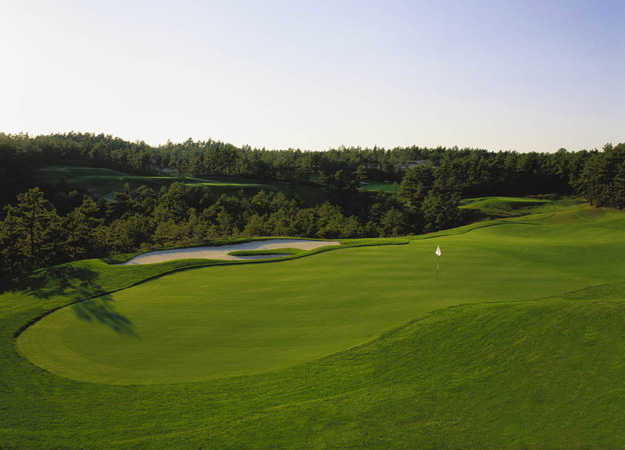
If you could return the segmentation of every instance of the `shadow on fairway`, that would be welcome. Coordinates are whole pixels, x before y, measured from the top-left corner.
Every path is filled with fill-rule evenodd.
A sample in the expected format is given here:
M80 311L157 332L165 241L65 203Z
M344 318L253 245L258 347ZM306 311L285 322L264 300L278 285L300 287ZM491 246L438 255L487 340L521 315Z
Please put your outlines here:
M3 291L26 291L27 294L36 297L45 299L59 295L68 295L67 289L71 289L71 298L83 298L87 296L92 296L99 291L103 292L104 290L98 282L99 274L93 270L87 267L70 264L66 264L37 270L31 273L11 282L7 280L5 285Z
M115 310L113 297L106 295L92 300L77 303L72 305L72 309L79 319L89 322L97 322L107 326L117 333L134 337L139 338L135 330L132 321Z
M76 302L71 307L77 317L84 321L102 324L109 327L117 333L138 338L132 321L115 310L113 298L107 292L100 282L98 273L86 266L71 263L38 270L11 284L4 290L23 290L29 295L43 300L57 296L65 296ZM27 326L64 306L60 306L51 310L20 328L15 335L19 335Z

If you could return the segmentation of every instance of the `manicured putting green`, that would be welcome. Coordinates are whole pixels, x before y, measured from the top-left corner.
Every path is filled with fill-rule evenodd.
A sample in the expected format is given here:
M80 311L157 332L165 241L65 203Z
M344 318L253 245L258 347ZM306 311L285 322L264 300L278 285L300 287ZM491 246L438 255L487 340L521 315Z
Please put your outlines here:
M272 371L339 352L374 339L382 333L436 309L467 303L537 299L612 281L623 274L625 241L615 239L615 230L624 220L619 216L573 208L545 219L526 220L433 239L417 239L404 246L352 248L279 263L213 267L173 274L112 295L58 310L27 329L16 342L21 353L39 366L63 376L84 381L113 384L176 383ZM436 243L443 249L438 279L434 273Z

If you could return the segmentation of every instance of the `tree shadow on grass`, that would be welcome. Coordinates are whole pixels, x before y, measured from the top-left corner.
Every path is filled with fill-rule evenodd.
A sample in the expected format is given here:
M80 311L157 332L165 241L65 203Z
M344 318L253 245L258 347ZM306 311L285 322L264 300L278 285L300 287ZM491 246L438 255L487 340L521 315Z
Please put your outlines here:
M64 296L70 301L77 302L70 306L78 318L87 322L100 323L109 327L118 334L138 337L132 321L115 310L113 298L99 280L99 273L85 265L69 263L38 270L24 276L10 285L5 291L20 291L30 296L45 300L57 296ZM46 312L44 316L62 307L62 305ZM22 327L24 328L40 319L41 316Z
M107 326L117 333L123 335L131 336L139 338L134 328L133 322L129 319L115 310L113 297L106 295L95 299L73 304L72 309L78 318L87 322L95 322Z
M45 299L59 295L66 295L74 299L92 296L100 292L104 292L104 289L98 281L99 274L95 271L87 267L67 264L36 270L28 274L23 275L18 279L5 282L3 291L22 291L27 294L35 297Z

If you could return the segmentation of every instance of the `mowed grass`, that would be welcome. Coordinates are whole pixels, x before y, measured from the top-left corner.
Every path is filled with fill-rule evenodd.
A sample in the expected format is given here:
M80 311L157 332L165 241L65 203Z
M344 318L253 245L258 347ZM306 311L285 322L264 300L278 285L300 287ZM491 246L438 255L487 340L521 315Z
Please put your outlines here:
M40 180L50 183L57 183L64 181L69 185L88 189L91 194L98 196L104 196L124 190L127 183L132 189L144 184L156 189L174 182L182 182L188 186L231 189L248 188L273 188L269 185L237 179L225 180L193 178L189 177L181 178L173 176L163 176L133 175L105 168L101 168L78 166L48 166L39 171Z
M63 165L46 166L38 171L38 180L44 184L56 184L64 182L71 187L87 190L89 194L97 198L103 198L111 199L114 193L124 191L127 185L132 190L142 185L148 186L156 191L175 182L181 182L189 187L205 189L217 194L231 194L243 191L254 193L261 190L282 192L288 197L295 197L300 199L306 204L318 204L328 200L328 193L320 186L308 183L269 182L231 177L216 177L209 179L160 175L151 176L147 175L133 175L105 168Z
M365 182L361 184L360 190L364 191L373 192L398 193L400 189L398 183L371 182Z
M625 358L625 284L622 280L625 214L577 205L538 215L480 224L433 235L414 237L408 245L343 249L283 262L209 267L168 275L102 298L100 307L82 303L82 314L93 313L92 322L78 319L69 306L51 314L22 333L17 344L49 320L57 323L60 331L48 330L48 348L65 352L70 350L105 372L117 367L108 340L115 343L117 354L131 366L132 345L144 346L159 363L151 365L156 377L170 377L174 384L116 385L75 381L38 368L17 354L12 333L42 312L79 298L119 288L176 267L169 264L120 268L94 262L75 263L73 272L41 279L39 287L0 295L0 355L0 445L4 447L335 448L621 448L625 446ZM191 359L210 353L197 343L190 352L167 341L190 342L181 320L217 354L218 372L200 374L204 381L189 382L203 365L184 367ZM226 354L243 354L247 346L254 347L253 364L233 370L249 375L230 377ZM158 367L169 364L148 343L173 359L182 358L179 377ZM438 243L443 250L438 280L435 275L433 250ZM278 359L304 354L283 366ZM138 364L119 376L143 370ZM203 371L216 370L207 362Z
M513 217L525 215L534 212L538 209L548 207L553 205L554 201L546 198L528 197L512 197L489 196L485 197L465 198L460 203L460 208L466 210L472 210L479 211L484 217L498 218ZM569 203L569 198L562 201L557 201L556 204Z
M431 240L414 239L409 245L347 249L277 264L213 267L178 273L116 293L106 299L97 299L56 312L26 330L17 342L20 351L39 366L77 380L116 384L177 383L275 370L316 359L374 339L384 332L433 310L460 304L534 299L611 281L625 269L625 263L605 256L625 251L625 241L618 244L595 233L589 246L562 230L570 225L515 223L511 222L463 234ZM437 243L443 248L438 277L435 272L434 248Z

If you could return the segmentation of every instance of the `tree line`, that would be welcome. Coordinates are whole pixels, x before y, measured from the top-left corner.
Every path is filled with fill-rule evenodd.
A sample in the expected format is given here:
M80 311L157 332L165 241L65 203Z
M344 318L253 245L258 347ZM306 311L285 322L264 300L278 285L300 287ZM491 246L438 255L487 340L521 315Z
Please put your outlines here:
M607 145L601 150L571 152L561 149L554 153L487 152L483 150L409 147L388 150L380 149L343 148L322 152L293 150L273 151L236 146L215 141L171 143L155 148L141 142L133 143L103 135L69 133L61 135L36 136L0 134L0 224L0 275L16 275L35 268L70 260L149 248L191 244L233 237L285 235L330 238L393 236L426 232L457 226L469 220L458 207L461 197L489 195L523 195L550 193L583 195L595 206L625 207L625 144ZM322 201L312 203L274 191L245 191L217 196L211 191L175 183L158 191L146 186L115 193L112 199L93 200L85 191L72 190L67 186L36 186L35 170L51 164L75 164L109 168L131 173L152 174L169 169L188 176L213 177L246 177L278 182L311 183L322 187L329 193ZM395 195L362 192L358 189L364 181L398 182L401 190Z
M32 183L33 169L54 164L69 164L108 168L135 174L153 174L165 171L174 171L181 175L196 177L236 177L267 181L319 184L329 190L341 191L357 189L362 181L400 182L409 169L415 167L431 167L456 185L462 195L509 195L543 193L588 194L585 167L592 160L595 165L606 159L606 153L612 153L620 147L605 146L603 153L596 150L571 152L561 149L554 153L521 153L509 151L493 152L477 149L404 147L391 149L350 147L317 152L296 149L280 150L257 149L246 146L240 147L214 140L171 143L155 147L142 142L130 142L102 134L76 133L59 134L31 137L27 135L0 134L0 203L5 204L14 200L16 194Z
M463 219L458 206L460 195L444 186L431 188L426 195L412 189L407 180L400 195L377 193L355 192L348 198L344 198L347 207L327 202L314 206L308 206L279 192L261 190L255 193L248 191L220 195L216 198L207 190L175 182L157 192L146 186L116 192L110 202L96 202L90 196L73 191L56 196L58 208L38 186L18 195L16 202L5 207L5 217L0 223L0 275L15 276L33 269L72 260L178 245L190 245L237 237L272 236L294 236L328 238L343 238L395 236L432 231L460 224Z

